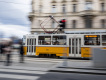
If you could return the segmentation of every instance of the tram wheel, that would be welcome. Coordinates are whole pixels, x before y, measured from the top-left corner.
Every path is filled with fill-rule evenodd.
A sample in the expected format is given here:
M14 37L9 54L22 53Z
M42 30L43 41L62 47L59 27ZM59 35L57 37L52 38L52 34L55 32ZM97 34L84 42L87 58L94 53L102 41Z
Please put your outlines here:
M39 54L39 58L41 58L41 54Z
M54 55L51 57L56 58L56 54L52 54Z
M56 56L57 59L61 57L60 56Z

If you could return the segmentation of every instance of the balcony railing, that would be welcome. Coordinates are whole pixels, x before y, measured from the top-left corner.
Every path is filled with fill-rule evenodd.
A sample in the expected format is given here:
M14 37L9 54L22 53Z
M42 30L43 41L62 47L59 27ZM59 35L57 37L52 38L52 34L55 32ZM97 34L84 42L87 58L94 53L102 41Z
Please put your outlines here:
M96 16L98 13L98 11L90 10L86 10L79 12L80 16L92 15Z

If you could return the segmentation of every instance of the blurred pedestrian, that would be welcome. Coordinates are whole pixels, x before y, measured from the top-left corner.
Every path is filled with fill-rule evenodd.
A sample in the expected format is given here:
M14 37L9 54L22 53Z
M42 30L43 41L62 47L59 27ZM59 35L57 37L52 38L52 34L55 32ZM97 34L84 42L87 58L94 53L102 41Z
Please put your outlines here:
M2 45L0 41L0 62L2 60L2 56L1 52L2 50Z
M23 63L24 61L24 53L23 44L21 40L20 42L20 46L19 50L20 54L20 63Z
M11 62L11 56L12 46L12 42L8 42L5 47L4 50L5 50L6 58L6 66L9 66Z
M4 49L5 47L4 42L1 42L0 45L0 60L3 61Z

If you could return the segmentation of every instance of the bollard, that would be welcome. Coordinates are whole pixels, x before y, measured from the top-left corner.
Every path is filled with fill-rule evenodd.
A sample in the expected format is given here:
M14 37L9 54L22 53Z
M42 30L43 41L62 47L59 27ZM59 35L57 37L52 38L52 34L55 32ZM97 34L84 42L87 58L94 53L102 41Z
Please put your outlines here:
M106 68L106 50L105 50L98 48L94 48L92 49L93 51L93 57L92 55L93 65L95 67L102 68Z
M63 53L63 62L62 66L65 67L69 66L68 65L67 60L67 53Z

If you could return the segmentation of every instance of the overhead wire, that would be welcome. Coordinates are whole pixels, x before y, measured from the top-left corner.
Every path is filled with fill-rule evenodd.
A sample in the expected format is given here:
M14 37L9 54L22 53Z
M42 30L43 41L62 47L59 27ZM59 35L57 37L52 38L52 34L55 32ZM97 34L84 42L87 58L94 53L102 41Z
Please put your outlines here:
M0 2L5 3L9 3L22 5L27 5L27 6L31 4L29 4L17 3L13 2L1 1ZM0 21L10 21L11 23L12 19L1 19ZM12 24L15 25L31 25L29 24ZM20 20L18 19L23 19L25 18L13 18L17 20L17 19ZM0 18L4 18L2 17L0 17ZM0 25L4 25L2 24L0 24ZM14 10L16 10L15 8ZM6 9L5 11L7 11ZM9 11L10 11L10 10L9 9ZM13 11L13 10L12 9L12 11Z
M0 2L7 3L17 4L24 5L32 5L30 4L18 3L5 1L0 1ZM80 3L81 2L76 2L76 4L86 4L86 2ZM92 2L91 0L92 4L97 3L99 2ZM67 1L68 4L70 2L71 3L71 1ZM69 5L73 5L73 3L71 4ZM102 3L106 3L104 2L102 2ZM65 4L67 3L62 3ZM34 3L36 3L35 1ZM100 2L100 3L101 3L101 2Z
M24 5L29 5L31 4L26 4L20 3L10 2L4 1L0 1L0 2L7 3L17 4ZM79 3L79 2L76 4L86 4L84 3ZM20 18L14 18L17 19L22 19ZM97 3L99 2L95 2L93 3ZM72 5L74 4L69 4ZM95 23L97 23L96 21ZM35 3L35 2L34 1L34 3ZM100 22L99 21L99 23L100 23Z
M10 2L4 1L0 1L0 2L7 3L17 4L24 5L29 5L31 4L26 4L20 3Z

